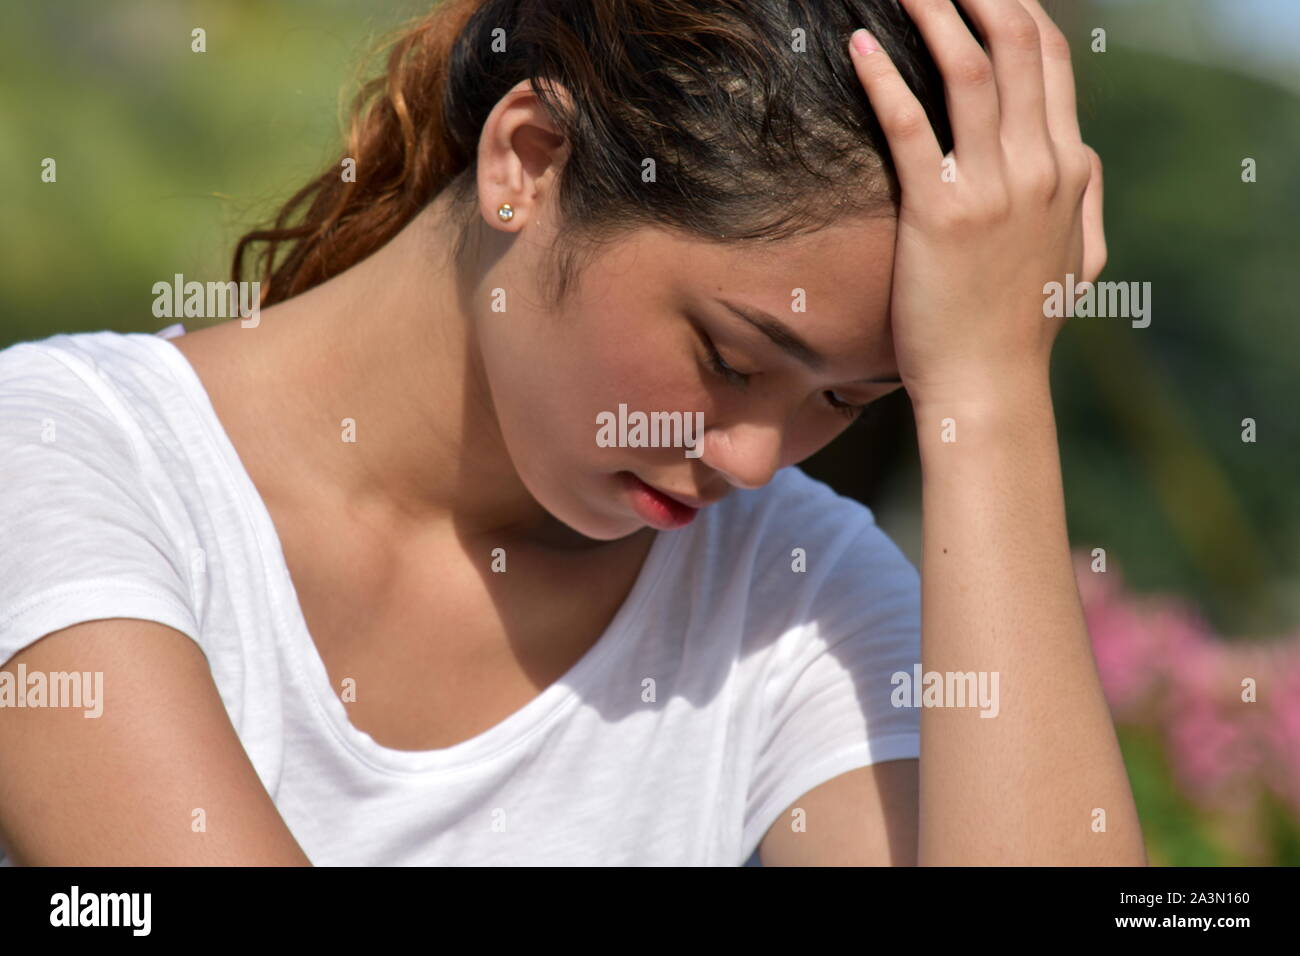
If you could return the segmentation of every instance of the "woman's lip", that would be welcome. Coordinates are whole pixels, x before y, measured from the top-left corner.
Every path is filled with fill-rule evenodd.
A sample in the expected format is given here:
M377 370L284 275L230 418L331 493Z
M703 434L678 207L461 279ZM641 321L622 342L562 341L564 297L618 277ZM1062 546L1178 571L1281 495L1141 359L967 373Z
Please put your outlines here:
M633 473L627 472L639 481L665 497L670 498L685 507L697 510L715 503L725 497L725 492L714 497L704 499L673 493L644 481Z
M699 510L683 503L674 496L669 495L630 472L623 472L622 476L627 483L635 501L640 500L635 506L643 520L662 530L667 530L684 526L692 521Z
M642 481L643 484L667 498L671 499L686 508L694 510L698 510L702 507L704 503L698 499L688 498L668 492L658 487Z

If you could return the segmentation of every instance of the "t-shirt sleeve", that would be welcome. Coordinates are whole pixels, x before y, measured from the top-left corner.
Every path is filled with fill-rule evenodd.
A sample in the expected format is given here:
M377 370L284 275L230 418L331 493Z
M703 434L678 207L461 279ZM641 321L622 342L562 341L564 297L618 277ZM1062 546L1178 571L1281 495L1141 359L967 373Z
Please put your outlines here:
M834 562L801 618L781 639L782 646L765 679L758 754L749 792L743 845L755 848L781 813L807 791L847 771L888 760L920 757L920 714L915 708L892 706L893 674L912 671L920 661L920 577L915 567L876 523L868 510L862 509L855 527Z
M48 633L86 621L110 618L135 618L163 623L199 641L183 549L165 523L142 475L135 439L87 378L93 373L77 369L39 346L19 344L0 351L0 663L7 663L15 654Z

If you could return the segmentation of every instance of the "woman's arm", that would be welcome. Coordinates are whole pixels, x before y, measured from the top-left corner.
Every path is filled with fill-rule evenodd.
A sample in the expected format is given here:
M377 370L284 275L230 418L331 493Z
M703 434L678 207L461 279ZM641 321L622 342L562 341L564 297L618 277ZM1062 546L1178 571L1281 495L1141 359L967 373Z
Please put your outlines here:
M1035 0L961 0L985 42L974 38L950 0L902 0L943 74L955 147L945 156L922 109L884 51L854 51L854 64L886 133L902 189L891 296L891 323L900 372L914 407L923 475L922 670L942 679L940 707L921 705L919 864L1145 864L1143 842L1130 787L1091 651L1070 558L1049 372L1051 347L1065 320L1043 307L1049 282L1094 281L1104 265L1100 162L1080 138L1068 44ZM992 700L960 703L948 694L949 676L970 674Z
M997 716L981 717L979 708L925 707L921 712L919 864L1147 865L1138 818L1118 743L1093 659L1069 553L1055 423L1047 378L999 382L996 389L964 401L915 406L923 478L922 671L997 673ZM950 420L957 440L944 442L945 420Z
M131 618L89 621L51 633L23 649L0 668L13 674L91 673L102 676L101 712L93 717L80 708L0 707L0 841L15 864L49 866L311 866L259 779L231 723L202 651L189 637L159 623Z

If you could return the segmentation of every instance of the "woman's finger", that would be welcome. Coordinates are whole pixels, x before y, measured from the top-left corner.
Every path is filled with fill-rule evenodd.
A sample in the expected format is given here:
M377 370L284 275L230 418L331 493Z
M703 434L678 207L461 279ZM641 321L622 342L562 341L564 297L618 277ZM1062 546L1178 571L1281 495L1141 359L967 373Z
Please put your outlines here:
M903 4L920 33L943 78L948 112L954 143L953 153L961 169L989 168L1000 162L1001 156L999 104L993 66L986 52L964 23L951 1L936 3L931 0L904 0Z
M861 29L854 32L850 39L851 59L888 142L897 175L904 194L918 195L928 193L939 183L943 155L926 112L895 67L888 54L868 31ZM859 45L864 39L871 52L860 52Z
M1046 112L1041 40L1036 22L1018 0L960 0L984 36L993 64L1000 106L1001 138L1005 149L1014 157L1035 155L1050 147Z
M1091 164L1092 172L1082 200L1082 219L1084 250L1082 271L1085 281L1095 281L1104 268L1107 260L1107 252L1103 219L1103 177L1101 160L1095 150L1085 145Z
M1076 146L1082 141L1077 117L1076 84L1072 66L1069 42L1059 28L1050 18L1038 0L1020 0L1024 7L1035 19L1041 36L1047 119L1052 140L1061 145Z

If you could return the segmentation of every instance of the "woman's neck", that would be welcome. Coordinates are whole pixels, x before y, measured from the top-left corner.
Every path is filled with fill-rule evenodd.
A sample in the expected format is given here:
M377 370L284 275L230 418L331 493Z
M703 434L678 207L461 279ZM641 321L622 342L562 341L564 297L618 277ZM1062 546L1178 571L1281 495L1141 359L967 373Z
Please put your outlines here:
M322 284L262 311L259 325L244 329L236 319L206 331L233 375L234 403L246 410L245 426L255 431L263 472L283 494L308 498L314 506L344 509L364 520L395 528L426 527L452 521L460 534L492 540L512 539L564 550L602 545L559 523L532 498L513 467L498 426L475 343L470 296L446 255L452 232L435 203L375 254ZM488 230L488 242L498 241L501 234Z

